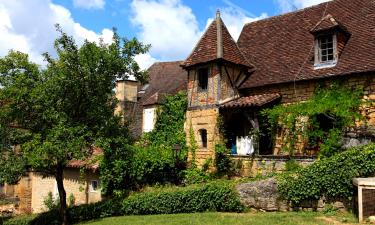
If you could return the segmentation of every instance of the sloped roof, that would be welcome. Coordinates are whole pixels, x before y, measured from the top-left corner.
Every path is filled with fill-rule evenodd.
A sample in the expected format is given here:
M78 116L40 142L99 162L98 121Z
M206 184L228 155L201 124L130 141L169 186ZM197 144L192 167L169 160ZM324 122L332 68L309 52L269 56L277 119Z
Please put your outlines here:
M187 67L203 63L212 61L218 59L222 59L232 63L249 67L254 67L247 60L241 52L238 47L236 43L230 34L227 28L220 17L220 13L218 11L216 19L212 22L203 35L195 47L193 51L185 61L180 65Z
M322 31L323 31L335 28L340 26L340 25L337 21L332 15L328 14L319 21L316 25L311 31L311 33L316 33Z
M99 167L98 157L103 155L103 151L101 148L93 147L91 155L86 159L84 160L72 160L68 163L67 167L70 168L74 168L79 169L84 168L94 170L94 171L98 169Z
M298 11L250 23L245 25L237 43L240 49L247 59L255 65L256 69L250 78L243 84L241 88L249 88L273 84L320 78L348 74L375 71L375 4L374 0L335 0L324 3ZM351 36L342 52L335 67L320 69L314 69L314 37L310 32L325 15L330 15L342 24L350 32ZM325 27L327 24L325 20L318 26Z
M181 61L176 61L172 62L158 62L153 64L148 70L149 76L149 80L148 87L142 95L140 101L140 105L151 105L161 103L161 102L166 94L175 94L178 92L187 88L187 72L180 67Z
M223 108L236 108L255 107L259 107L271 102L275 101L281 97L280 94L276 93L273 93L269 94L255 95L242 97L226 103L221 106Z

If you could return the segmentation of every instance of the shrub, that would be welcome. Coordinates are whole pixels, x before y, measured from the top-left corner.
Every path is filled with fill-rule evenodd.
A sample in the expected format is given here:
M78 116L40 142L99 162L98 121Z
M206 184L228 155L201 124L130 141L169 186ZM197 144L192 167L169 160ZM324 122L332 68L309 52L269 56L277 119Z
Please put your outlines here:
M58 197L56 198L55 199L52 193L53 192L49 192L47 196L44 198L43 203L43 204L48 211L55 209L58 209L60 206L60 201Z
M113 216L118 216L122 215L121 210L120 212L121 206L121 201L117 199L113 199L111 200L107 200L96 203L77 206L75 206L69 209L69 220L71 223L75 223L83 221L91 220L101 218Z
M202 186L178 188L141 193L133 195L123 200L115 199L105 200L97 203L75 206L68 209L68 219L70 223L75 223L107 217L113 216L130 215L165 214L180 213L186 213L212 211L229 212L241 212L245 209L240 202L237 194L229 184L221 184L212 183ZM53 210L37 215L13 218L3 222L4 225L60 225L58 209Z
M240 212L244 210L244 208L240 202L238 196L232 188L228 185L208 184L203 186L188 188L183 188L171 191L167 191L144 193L133 195L123 201L122 206L123 214L132 215L166 214L187 213L211 211L228 212Z
M216 144L215 147L215 165L217 170L217 174L220 176L230 174L233 170L233 164L230 157L230 150L226 148L226 146L222 144Z
M183 183L184 182L186 184L196 184L203 183L207 182L212 179L212 175L203 170L201 170L197 168L190 168L192 169L188 169L182 172L184 179Z
M344 198L349 199L353 196L354 190L352 182L352 179L356 177L368 177L375 174L375 143L373 143L368 145L351 149L328 158L317 161L313 164L294 173L285 175L279 178L278 187L281 195L286 199L296 204L298 204L305 200L317 200L324 196L328 198Z
M19 216L21 217L11 218L1 218L0 216L0 224L5 225L31 225L31 221L33 220L35 216Z
M136 146L134 148L134 155L132 159L131 166L130 175L134 184L133 186L137 187L147 185L151 185L159 183L178 183L179 179L179 170L176 166L175 159L173 155L172 148L167 146L153 146L151 145L146 147Z

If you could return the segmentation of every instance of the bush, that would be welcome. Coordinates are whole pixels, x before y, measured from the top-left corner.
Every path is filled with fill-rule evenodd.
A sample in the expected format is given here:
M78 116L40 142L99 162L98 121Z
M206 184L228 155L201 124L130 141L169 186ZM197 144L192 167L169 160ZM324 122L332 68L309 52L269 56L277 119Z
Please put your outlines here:
M177 189L178 190L156 192L144 193L133 195L123 201L122 206L123 214L132 215L168 214L202 212L208 211L231 212L241 212L245 209L240 202L238 196L233 189L233 188L227 185L208 184L203 186Z
M180 179L179 176L180 171L175 161L173 154L172 148L168 146L153 146L151 145L146 147L136 146L134 148L134 155L131 163L130 176L133 183L134 181L133 187L141 187L145 185L161 184L168 183L178 183Z
M189 169L182 171L182 174L184 178L183 182L185 183L183 184L196 184L203 183L207 182L212 179L212 175L203 170L201 170L197 168L191 168L193 169Z
M75 223L101 218L112 216L117 216L122 215L120 210L121 208L121 200L106 200L97 203L75 206L68 209L68 218L70 223ZM55 208L47 212L36 215L20 217L12 218L8 220L3 222L3 225L57 225L61 224L59 217L58 209ZM1 219L0 222L1 225Z
M1 218L0 216L0 224L5 225L31 225L31 221L36 217L34 216L19 216L21 217L11 218Z
M373 143L368 145L351 149L328 158L317 161L313 164L294 173L285 175L279 178L278 186L280 193L285 199L289 200L293 203L298 204L305 200L317 200L324 196L328 198L343 198L350 199L354 193L352 179L356 177L367 177L375 175L375 144Z
M237 194L229 184L219 183L221 184L212 183L202 186L180 188L174 188L165 190L141 193L133 195L123 200L117 199L106 200L97 203L77 206L72 207L68 209L68 218L70 223L75 223L107 217L113 216L130 215L165 214L202 212L208 211L231 212L241 212L245 209L240 202ZM60 225L58 209L54 209L36 216L19 217L7 220L2 224L7 225Z
M91 220L101 218L113 216L118 216L122 215L121 210L120 212L121 206L121 201L117 199L113 199L111 200L107 200L96 203L77 206L75 206L69 209L69 221L72 223L76 223L78 222Z

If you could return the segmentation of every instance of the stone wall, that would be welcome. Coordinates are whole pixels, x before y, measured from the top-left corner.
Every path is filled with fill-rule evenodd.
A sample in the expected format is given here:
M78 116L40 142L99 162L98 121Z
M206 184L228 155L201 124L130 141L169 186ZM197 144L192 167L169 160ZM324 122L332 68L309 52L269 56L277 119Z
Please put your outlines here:
M317 87L325 86L335 82L348 87L355 88L363 88L364 94L363 100L369 101L369 104L365 105L360 109L362 114L365 116L366 122L357 122L356 127L350 129L346 138L345 139L345 145L349 147L355 145L364 144L373 139L375 123L375 78L374 74L356 74L354 75L342 76L324 79L315 80L301 81L294 83L279 84L249 89L243 92L247 95L251 95L269 93L278 93L282 95L281 102L283 104L288 104L307 100L312 97ZM283 135L286 131L281 130L276 139L276 142L274 150L274 154L280 154L282 148L284 143L283 139ZM304 147L303 143L299 146L300 150Z
M31 204L32 196L32 189L31 178L30 174L26 174L28 175L23 176L20 180L16 185L5 184L3 188L3 193L6 198L12 199L12 201L16 201L18 203L13 204L15 210L14 213L19 214L27 214L32 212Z
M298 206L294 206L287 201L282 199L279 194L276 180L272 178L270 179L264 180L248 183L244 183L236 185L236 189L239 194L241 202L247 207L253 209L264 211L323 211L328 204L339 210L345 211L352 208L352 202L343 200L330 200L323 198L319 200L315 201L307 201Z
M249 177L264 176L268 175L272 173L277 173L282 172L286 170L286 163L291 159L287 157L271 156L253 156L232 156L232 160L234 164L238 175L242 177ZM293 160L301 166L306 166L312 164L315 160L315 158L309 157L294 157Z
M213 159L215 155L215 145L220 139L220 135L218 129L217 124L219 113L219 108L213 108L211 109L200 109L187 111L186 116L185 127L185 131L187 135L187 143L189 147L192 140L190 136L191 130L194 135L194 138L197 144L197 148L195 151L196 164L199 166L202 166L206 160ZM200 132L201 128L207 130L207 148L202 147L202 142ZM190 151L189 153L189 161L193 158Z
M89 187L91 180L99 180L99 175L91 172L87 172L84 176L81 175L79 169L66 169L64 172L64 185L67 195L67 199L72 193L75 198L75 205L93 203L101 200L102 199L100 191L94 192L90 191ZM31 205L33 213L37 213L45 211L46 209L43 202L46 198L50 192L56 197L58 196L58 192L56 182L54 177L44 177L38 173L31 173L32 181L32 201Z

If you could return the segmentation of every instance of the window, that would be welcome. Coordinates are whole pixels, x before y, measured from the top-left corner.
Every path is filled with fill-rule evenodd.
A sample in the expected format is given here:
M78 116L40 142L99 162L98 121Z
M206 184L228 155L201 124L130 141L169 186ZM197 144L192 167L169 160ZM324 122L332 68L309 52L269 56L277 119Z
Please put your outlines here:
M143 111L143 132L149 132L153 130L155 125L156 119L156 107L151 107L153 108L145 108Z
M90 184L90 192L97 192L99 189L99 181L97 180L92 180Z
M200 68L198 71L198 87L200 91L206 91L208 86L208 81L209 69L207 68Z
M203 148L207 148L207 130L203 129L199 130L199 131L201 139L201 147Z
M315 60L315 67L335 66L337 61L336 52L336 35L329 34L331 35L326 35L318 36L316 39Z

